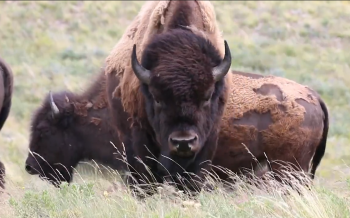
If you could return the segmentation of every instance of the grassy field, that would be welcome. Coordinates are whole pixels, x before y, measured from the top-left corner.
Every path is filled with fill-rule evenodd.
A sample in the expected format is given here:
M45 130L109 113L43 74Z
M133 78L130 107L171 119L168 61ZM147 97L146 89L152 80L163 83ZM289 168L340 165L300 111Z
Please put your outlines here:
M233 58L232 68L263 74L271 74L288 78L309 86L319 92L327 104L330 115L330 129L326 153L316 175L315 186L312 191L303 190L303 197L293 193L285 197L278 189L270 192L238 183L235 192L227 192L220 188L212 193L203 193L194 201L181 197L171 197L161 193L141 202L136 200L122 189L112 192L108 192L113 176L101 177L99 171L92 171L87 167L78 167L74 185L64 186L61 190L57 190L38 178L27 174L24 170L24 163L28 150L28 130L32 112L38 107L49 90L55 91L65 89L80 91L103 64L106 57L141 7L144 2L39 2L29 1L21 2L1 1L0 6L0 54L12 67L14 74L14 93L11 113L0 135L0 159L6 166L6 192L1 195L0 217L313 217L350 217L350 114L350 2L257 2L219 1L213 2L220 28L229 44Z

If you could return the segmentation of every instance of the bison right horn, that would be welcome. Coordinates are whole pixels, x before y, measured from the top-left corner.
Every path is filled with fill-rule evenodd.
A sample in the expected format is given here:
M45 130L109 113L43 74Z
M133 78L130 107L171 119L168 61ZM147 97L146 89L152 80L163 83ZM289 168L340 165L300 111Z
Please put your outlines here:
M136 52L136 44L134 44L133 47L131 60L132 68L135 74L141 82L142 82L149 85L150 84L150 80L151 72L143 67L138 61L137 59Z
M226 40L224 40L225 48L225 54L224 58L220 64L214 68L212 72L213 74L214 80L217 81L221 80L228 72L230 68L231 64L231 56L230 49L228 45Z
M53 114L55 115L59 114L59 110L53 99L52 93L50 90L50 104Z

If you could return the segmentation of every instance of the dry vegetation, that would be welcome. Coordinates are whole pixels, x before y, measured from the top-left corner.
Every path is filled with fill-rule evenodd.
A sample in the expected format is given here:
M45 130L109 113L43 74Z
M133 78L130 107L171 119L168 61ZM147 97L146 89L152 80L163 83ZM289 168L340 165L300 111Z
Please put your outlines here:
M127 26L138 12L143 2L39 2L29 1L21 2L1 1L0 6L0 54L11 66L14 72L15 84L12 111L0 135L0 159L4 162L6 169L6 192L1 195L0 217L294 217L350 217L350 177L349 173L350 153L350 115L350 2L257 2L217 1L213 3L217 12L217 18L231 49L234 69L282 76L312 87L322 95L328 107L330 115L330 129L326 153L317 173L312 190L301 189L302 196L292 191L287 195L283 194L286 187L277 187L269 190L265 188L258 189L239 180L231 192L219 187L212 193L203 192L194 201L180 195L176 197L165 193L165 188L157 195L142 201L136 201L121 185L117 191L110 192L111 182L119 180L115 172L106 173L102 178L100 171L87 166L79 166L73 184L58 190L36 177L30 176L24 171L24 163L27 153L29 123L33 110L39 106L44 96L51 90L55 91L65 89L80 91L103 64L104 60Z

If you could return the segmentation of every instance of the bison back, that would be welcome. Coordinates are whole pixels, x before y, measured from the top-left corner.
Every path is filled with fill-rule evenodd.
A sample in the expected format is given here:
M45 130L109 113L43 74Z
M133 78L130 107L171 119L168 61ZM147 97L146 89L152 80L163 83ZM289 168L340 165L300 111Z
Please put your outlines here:
M234 71L232 74L229 96L222 121L217 151L213 164L222 166L236 172L243 167L251 168L258 161L265 161L267 156L269 161L276 160L286 161L296 164L304 170L308 171L311 159L322 137L324 122L323 124L324 117L317 93L307 87L290 80L284 78L271 76L263 76L255 74L238 72Z

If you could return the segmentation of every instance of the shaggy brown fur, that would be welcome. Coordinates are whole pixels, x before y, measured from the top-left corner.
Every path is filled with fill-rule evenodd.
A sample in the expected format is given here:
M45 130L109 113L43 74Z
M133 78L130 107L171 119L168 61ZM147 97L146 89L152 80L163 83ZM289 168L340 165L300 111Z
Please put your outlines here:
M52 117L52 110L50 104L50 98L47 96L42 106L36 112L33 117L31 128L31 133L29 147L33 154L29 153L26 162L26 170L29 174L36 175L38 174L41 178L45 177L53 184L57 186L63 181L71 182L72 178L72 168L76 166L80 161L87 160L93 160L111 167L117 170L127 170L126 164L124 160L125 156L124 149L118 137L118 133L114 130L107 105L106 86L105 74L101 72L90 87L86 91L81 94L75 94L68 92L61 92L53 94L54 101L60 112ZM51 169L56 169L55 173ZM43 157L46 161L42 160Z
M230 88L230 95L222 121L218 146L213 164L223 166L235 172L239 172L243 168L250 168L257 165L251 156L253 155L259 161L264 162L267 156L271 169L276 171L283 167L274 161L282 161L294 164L297 170L310 171L310 162L312 161L311 177L313 178L317 167L324 154L328 130L328 114L327 109L320 97L316 92L307 87L290 80L284 78L269 76L265 77L258 75L233 71L233 75ZM220 173L223 179L226 176Z

